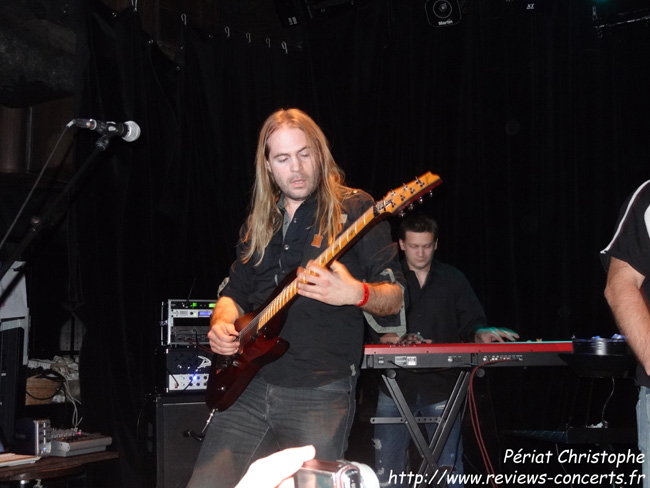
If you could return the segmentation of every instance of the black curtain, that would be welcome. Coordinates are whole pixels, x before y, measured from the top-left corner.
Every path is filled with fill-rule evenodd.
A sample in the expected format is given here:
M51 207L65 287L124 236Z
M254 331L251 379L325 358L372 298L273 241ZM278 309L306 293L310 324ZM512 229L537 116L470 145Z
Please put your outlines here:
M152 360L160 312L158 287L173 269L160 249L166 237L159 221L163 176L169 174L177 163L180 149L179 125L175 97L177 81L176 66L162 55L143 33L137 13L131 10L118 13L112 12L99 2L81 2L79 6L78 53L79 70L78 117L117 121L136 120L143 132L138 144L129 144L116 137L91 165L74 207L79 242L77 287L82 298L75 311L86 327L80 359L83 418L83 429L111 435L120 454L121 473L98 473L93 486L144 486L140 468L144 454L137 427L145 396L156 378ZM99 136L94 133L80 133L77 139L77 153L80 165L88 158Z
M516 329L524 340L556 340L612 334L615 329L603 299L604 276L598 255L611 236L618 209L626 195L648 177L648 85L650 81L650 52L646 29L633 25L599 34L593 27L589 0L536 2L536 10L526 9L526 2L467 1L459 24L435 28L428 23L422 2L383 0L356 2L354 8L317 19L301 18L299 43L260 36L255 32L223 26L210 33L180 22L176 60L165 56L141 26L138 11L113 12L97 0L78 1L78 117L120 121L135 120L142 128L142 137L131 144L114 137L88 173L74 208L78 239L78 313L87 328L81 359L82 391L85 427L115 436L122 469L107 486L143 486L142 466L147 457L139 422L161 373L154 360L160 340L161 303L170 298L213 298L234 257L237 230L247 212L257 133L267 114L280 107L298 106L312 115L330 138L335 156L351 183L377 197L428 170L441 175L444 184L420 208L440 220L440 258L465 271L485 307L491 324ZM76 139L79 164L92 152L97 135L85 132Z

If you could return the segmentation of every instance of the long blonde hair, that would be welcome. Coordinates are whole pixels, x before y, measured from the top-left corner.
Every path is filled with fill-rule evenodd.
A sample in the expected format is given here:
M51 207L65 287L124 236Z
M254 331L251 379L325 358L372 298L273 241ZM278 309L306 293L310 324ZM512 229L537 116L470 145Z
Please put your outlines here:
M257 255L256 265L262 261L266 248L272 237L282 226L282 214L277 204L281 194L280 189L271 176L266 167L270 149L268 145L269 137L280 128L296 128L303 131L318 169L319 181L315 191L318 202L316 217L319 235L328 235L328 243L331 243L341 230L342 201L352 190L345 185L345 176L340 167L336 164L330 151L327 139L318 125L305 113L298 109L292 108L278 110L269 116L264 123L260 132L255 160L256 177L251 200L251 209L248 219L248 228L244 238L247 248L243 258L245 263Z

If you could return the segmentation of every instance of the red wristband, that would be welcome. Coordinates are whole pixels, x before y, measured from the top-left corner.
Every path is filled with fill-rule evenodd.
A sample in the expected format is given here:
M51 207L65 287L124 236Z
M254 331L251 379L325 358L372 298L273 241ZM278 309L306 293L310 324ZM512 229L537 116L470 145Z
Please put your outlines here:
M361 301L355 306L360 307L361 307L367 303L368 301L370 292L369 291L369 287L367 283L364 282L362 283L363 287L363 297Z

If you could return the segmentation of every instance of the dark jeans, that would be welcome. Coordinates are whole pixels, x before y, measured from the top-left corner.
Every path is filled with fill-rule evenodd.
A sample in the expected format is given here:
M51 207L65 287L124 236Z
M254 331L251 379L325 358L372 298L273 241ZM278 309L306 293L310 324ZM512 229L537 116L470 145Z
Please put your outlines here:
M258 377L254 379L237 401L227 411L215 413L207 430L188 488L233 488L245 473L252 462L282 449L312 444L316 449L316 458L322 460L335 460L343 458L355 412L355 391L357 375L339 380L318 388L297 388L271 385Z

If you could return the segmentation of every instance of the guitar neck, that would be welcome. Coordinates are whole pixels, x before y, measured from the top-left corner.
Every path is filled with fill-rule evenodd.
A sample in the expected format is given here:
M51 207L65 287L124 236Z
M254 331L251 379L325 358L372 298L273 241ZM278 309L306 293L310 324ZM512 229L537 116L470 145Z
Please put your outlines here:
M376 218L374 205L372 206L363 214L334 241L317 259L319 266L324 267L330 264L347 249L366 226Z
M319 255L316 261L320 267L324 267L330 264L348 248L360 234L363 229L377 217L374 205L367 210L351 225L336 238L332 244ZM258 331L265 325L284 307L297 295L299 280L297 277L279 293L258 315L249 325Z

